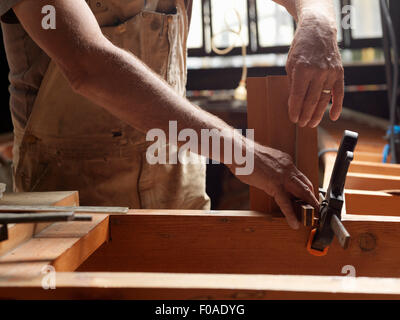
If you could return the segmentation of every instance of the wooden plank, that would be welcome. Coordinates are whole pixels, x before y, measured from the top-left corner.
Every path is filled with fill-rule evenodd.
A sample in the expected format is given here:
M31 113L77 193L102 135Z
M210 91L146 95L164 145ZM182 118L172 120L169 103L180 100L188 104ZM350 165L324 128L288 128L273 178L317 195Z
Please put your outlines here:
M391 195L385 192L370 191L358 190L351 190L347 189L345 192L345 197L346 211L348 214L371 215L399 216L400 216L400 196Z
M393 176L373 174L355 173L348 173L347 175L345 187L348 189L368 190L372 191L393 190L400 190L400 176Z
M298 126L296 126L296 165L299 170L309 178L314 188L314 192L318 200L319 188L319 170L318 147L318 135L317 128L301 128Z
M383 159L382 153L364 152L358 151L356 148L356 152L354 154L354 160L359 161L364 161L371 162L382 163L382 157ZM383 149L382 150L383 152Z
M66 222L54 223L32 238L19 246L0 257L0 279L12 276L18 276L37 275L41 273L43 267L49 265L53 265L57 271L73 271L98 248L108 239L108 215L99 215L93 215L93 221L87 222Z
M36 213L43 212L68 212L72 211L76 213L90 213L94 214L98 213L107 214L123 214L129 211L129 207L117 207L95 206L56 206L58 207L50 206L44 206L40 205L36 206L24 205L25 206L17 205L0 205L0 213L3 212L13 213L18 212L38 212Z
M7 299L109 299L170 300L176 299L185 300L207 300L286 299L400 299L400 279L392 278L375 278L336 276L316 276L264 275L256 274L248 275L226 274L192 274L158 273L56 273L56 290L43 290L41 285L42 277L27 279L10 279L0 282L0 298Z
M380 163L375 162L357 161L352 161L352 162L349 168L349 172L359 173L376 174L385 175L400 176L400 165L398 164Z
M327 190L329 185L331 176L333 171L334 164L336 159L336 153L329 153L331 154L326 154L324 158L324 168L323 187L326 191Z
M318 186L318 178L315 178L315 173L309 164L315 165L315 158L307 153L316 151L317 145L317 141L314 142L314 134L316 140L316 130L299 130L300 143L297 147L300 150L298 160L296 157L296 125L289 120L288 112L289 82L287 76L270 76L265 78L248 78L247 82L248 96L248 102L247 106L248 114L248 127L255 129L255 141L263 145L280 150L290 155L299 166L310 175L312 182ZM271 197L256 188L250 187L250 206L252 210L264 212L270 212L279 211L279 208ZM310 138L309 145L304 145L304 139ZM305 160L305 157L310 157L310 164ZM314 170L319 170L317 165Z
M79 196L77 191L66 191L64 192L48 192L36 193L32 192L22 193L6 193L0 201L0 205L10 205L14 204L23 205L35 205L58 206L79 206ZM17 224L8 226L9 239L0 243L0 256L24 242L30 239L34 235L40 232L45 228L51 224L47 223L32 223L30 224Z
M314 257L305 250L310 229L291 230L283 218L264 213L232 211L219 212L165 211L157 210L144 212L132 210L130 215L110 215L111 241L99 248L77 271L157 272L232 273L247 274L340 275L342 268L347 265L355 266L357 276L396 277L400 276L400 221L400 217L384 217L353 215L347 215L342 218L345 226L353 238L348 249L343 251L336 238L325 257Z
M27 205L34 206L38 205L49 206L79 206L79 193L76 191L58 191L54 192L31 192L9 193L4 194L4 197L0 201L0 205Z

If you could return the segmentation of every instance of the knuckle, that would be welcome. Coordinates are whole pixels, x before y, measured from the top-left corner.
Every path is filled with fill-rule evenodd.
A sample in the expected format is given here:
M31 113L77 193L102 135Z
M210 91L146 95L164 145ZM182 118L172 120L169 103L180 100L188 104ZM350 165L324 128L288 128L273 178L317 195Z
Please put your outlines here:
M304 188L305 193L309 194L312 193L312 192L309 186L305 185Z
M304 71L309 71L313 70L313 69L312 65L308 62L303 60L297 60L294 62L294 66L296 69L300 69Z
M342 80L343 79L344 81L344 68L341 66L337 67L335 67L334 71L338 79Z

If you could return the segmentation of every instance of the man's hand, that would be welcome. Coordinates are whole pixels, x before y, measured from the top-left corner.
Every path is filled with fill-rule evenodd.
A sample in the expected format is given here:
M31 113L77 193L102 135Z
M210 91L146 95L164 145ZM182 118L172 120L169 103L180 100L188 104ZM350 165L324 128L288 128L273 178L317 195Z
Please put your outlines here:
M278 150L270 148L254 143L254 170L252 174L248 175L244 175L236 176L243 182L256 187L262 190L274 198L276 202L285 216L289 226L295 229L299 229L300 225L293 208L291 199L294 197L298 198L308 203L318 210L319 204L315 196L312 184L305 175L300 172L295 166L290 156ZM231 172L235 173L235 165L229 166ZM249 143L245 138L245 146L251 145L253 142Z
M344 93L344 73L336 38L337 34L336 25L331 8L329 10L324 7L328 1L320 1L318 5L310 4L309 7L298 9L298 26L289 54L286 68L290 81L289 114L290 120L302 126L316 127L320 122L327 106L333 96L333 104L330 111L330 118L335 121L339 118L342 108Z

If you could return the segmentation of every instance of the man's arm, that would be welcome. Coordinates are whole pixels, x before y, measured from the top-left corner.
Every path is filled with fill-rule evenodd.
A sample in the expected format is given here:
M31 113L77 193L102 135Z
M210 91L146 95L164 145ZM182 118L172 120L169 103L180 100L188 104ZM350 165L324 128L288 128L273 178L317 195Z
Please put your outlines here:
M337 42L337 31L333 0L273 0L285 7L298 23L296 33L289 54L286 68L291 84L289 103L289 115L291 120L301 126L316 127L320 122L331 98L330 94L323 93L323 90L332 90L333 102L330 112L331 120L337 120L341 113L344 94L344 73Z
M156 128L168 131L169 121L177 120L178 129L193 128L200 137L201 129L213 129L224 130L232 135L233 143L243 148L250 149L251 144L245 137L233 135L233 129L220 119L195 106L180 96L165 82L133 55L115 46L103 36L95 18L84 0L24 0L13 8L22 25L32 38L59 66L76 92L93 101L124 121L143 132ZM243 181L255 186L273 196L285 215L289 224L295 228L299 227L290 200L290 195L294 195L318 208L318 202L313 193L312 183L296 168L288 155L277 150L254 144L254 171L250 175L238 177ZM49 3L56 8L57 22L57 29L43 30L41 26L41 8ZM219 158L235 173L236 164L227 164L222 151Z

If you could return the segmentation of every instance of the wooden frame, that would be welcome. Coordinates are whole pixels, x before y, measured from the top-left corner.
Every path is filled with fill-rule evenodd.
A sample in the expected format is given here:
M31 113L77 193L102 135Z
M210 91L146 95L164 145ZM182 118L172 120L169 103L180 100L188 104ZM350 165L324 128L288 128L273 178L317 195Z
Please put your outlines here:
M17 226L28 232L26 237L14 236L0 251L0 298L26 299L99 299L103 298L124 299L367 299L400 298L400 215L398 211L400 197L386 192L358 190L345 190L346 210L342 217L343 223L352 236L352 242L345 252L335 239L325 257L314 257L307 252L306 245L310 229L306 228L296 231L290 229L274 202L260 191L253 189L251 195L253 207L265 212L245 211L131 210L126 214L93 214L94 220L89 223L57 223L45 226L36 233L31 225ZM318 186L317 130L296 128L287 118L287 79L282 77L249 80L249 120L255 130L255 140L289 153L303 172L311 178L316 190ZM350 184L355 176L370 179L377 175L385 181L397 181L399 167L355 160L350 168ZM55 290L42 290L42 268L49 264L57 270ZM329 177L335 154L325 155L325 177ZM349 277L341 272L350 266L354 268L356 277ZM76 194L70 196L78 204ZM288 128L282 136L282 127ZM272 119L281 119L280 124Z
M133 210L128 214L109 215L107 220L100 214L94 217L101 220L95 228L90 228L78 235L74 227L65 223L57 223L45 230L38 241L47 241L54 258L48 259L49 250L30 253L39 261L31 261L27 253L32 241L37 243L38 239L32 239L0 259L0 298L49 298L54 299L77 298L97 299L101 298L172 299L200 298L241 299L284 299L299 298L303 299L384 298L399 298L398 279L387 279L387 277L399 277L400 256L392 254L400 249L400 218L346 215L344 223L354 239L348 251L344 251L335 241L326 257L315 257L308 254L305 249L306 230L294 231L288 228L283 218L255 212L152 211ZM42 290L41 285L41 268L50 263L59 271L74 271L79 263L85 260L75 273L57 273L57 290ZM343 267L349 265L355 268L357 278L342 276ZM87 258L95 243L103 245ZM64 243L73 231L73 239L74 245ZM365 276L386 278L361 278Z

